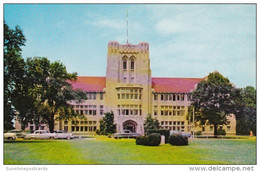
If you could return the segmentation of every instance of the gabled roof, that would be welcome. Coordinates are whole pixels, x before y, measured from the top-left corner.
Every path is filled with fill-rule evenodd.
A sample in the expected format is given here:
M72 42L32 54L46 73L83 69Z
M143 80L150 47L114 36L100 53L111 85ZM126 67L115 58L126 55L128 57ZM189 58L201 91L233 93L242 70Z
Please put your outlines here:
M190 92L195 88L196 84L202 80L204 78L167 78L153 77L152 80L152 88L153 88L155 92L168 92L183 93ZM103 91L103 90L106 86L106 77L102 77L82 76L78 76L77 80L72 82L71 83L74 89L81 89L88 92L98 92Z
M190 92L195 89L196 84L200 82L203 78L161 78L153 77L152 80L152 88L153 88L155 92L168 92L185 93Z
M81 89L88 92L98 92L103 91L103 90L106 86L106 77L100 77L84 76L78 76L76 81L72 81L71 84L74 89Z

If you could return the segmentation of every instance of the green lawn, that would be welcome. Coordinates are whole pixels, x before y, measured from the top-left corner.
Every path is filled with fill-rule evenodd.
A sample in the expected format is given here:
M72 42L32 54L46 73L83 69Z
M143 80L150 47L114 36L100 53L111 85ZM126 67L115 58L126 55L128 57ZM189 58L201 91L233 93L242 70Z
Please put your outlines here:
M134 139L123 139L117 140L112 138L98 137L94 140L83 139L65 140L40 140L28 141L20 140L13 142L4 142L4 164L256 164L256 138L244 139L199 139L191 140L188 146L172 146L167 144L157 147L152 147L136 145Z

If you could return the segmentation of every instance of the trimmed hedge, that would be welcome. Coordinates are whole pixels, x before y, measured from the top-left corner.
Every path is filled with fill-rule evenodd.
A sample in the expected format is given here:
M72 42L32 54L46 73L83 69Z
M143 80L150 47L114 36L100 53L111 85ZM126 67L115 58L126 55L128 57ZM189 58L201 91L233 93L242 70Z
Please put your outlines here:
M160 135L164 135L165 137L165 143L169 143L170 131L171 130L163 129L159 129L155 130L147 130L147 133L148 135L154 133L159 133Z
M161 135L158 133L153 133L149 135L148 136L148 145L151 146L159 146L161 142Z
M136 143L137 145L152 146L159 146L161 142L161 135L157 133L153 133L147 136L140 136L136 138Z
M226 131L224 129L218 128L217 131L217 135L224 135L222 136L226 135Z
M148 141L148 137L146 136L140 136L136 138L136 145L146 145L149 143L147 143Z
M172 145L188 145L188 137L183 136L179 134L172 134L169 139L169 143Z

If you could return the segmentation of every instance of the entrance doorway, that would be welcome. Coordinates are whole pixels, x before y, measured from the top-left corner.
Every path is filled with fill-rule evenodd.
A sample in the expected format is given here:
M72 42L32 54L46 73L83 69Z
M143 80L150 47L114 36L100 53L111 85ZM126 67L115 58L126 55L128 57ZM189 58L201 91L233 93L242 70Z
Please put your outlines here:
M129 130L134 133L136 133L137 123L135 121L129 120L127 122L126 120L123 124L123 130Z

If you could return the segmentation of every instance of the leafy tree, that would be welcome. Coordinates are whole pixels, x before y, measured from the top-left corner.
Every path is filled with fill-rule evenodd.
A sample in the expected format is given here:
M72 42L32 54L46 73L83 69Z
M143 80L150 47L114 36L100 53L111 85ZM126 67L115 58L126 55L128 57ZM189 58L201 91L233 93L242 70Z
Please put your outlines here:
M80 114L75 114L69 102L73 100L82 101L80 100L85 99L85 93L81 90L74 90L69 82L77 79L77 73L68 73L65 66L60 62L58 61L51 63L47 58L43 57L27 58L28 70L31 76L32 83L31 88L31 94L33 94L34 99L36 103L36 111L34 111L34 122L39 123L47 123L49 127L50 132L53 132L54 126L55 116L58 119L68 119L76 116Z
M105 113L104 115L106 116L104 117L100 120L100 134L107 135L112 134L116 132L116 125L114 123L114 115L112 111L109 113Z
M235 105L234 109L236 109L236 130L237 134L242 135L247 135L251 132L249 131L253 131L254 134L256 134L256 90L255 88L251 86L248 86L242 89L239 89L235 100Z
M66 119L79 115L74 113L71 106L68 103L73 100L80 101L86 97L84 92L81 90L73 90L70 81L77 79L77 73L68 73L65 65L58 61L51 63L46 57L41 57L27 58L26 63L21 56L21 46L24 46L26 40L21 29L17 25L13 31L4 22L4 109L4 118L5 130L11 129L13 125L12 121L17 110L18 114L18 120L22 123L22 130L27 126L28 122L33 122L37 126L41 123L47 123L51 132L54 130L54 117L61 119Z
M144 123L144 130L145 134L149 134L146 132L149 130L155 130L160 128L160 125L158 120L157 119L153 119L149 113Z
M233 112L233 97L232 97L234 90L233 86L228 79L224 77L218 72L213 72L208 75L205 79L198 83L197 88L193 91L192 96L192 104L195 108L195 120L200 122L203 126L205 124L209 124L214 126L214 135L217 135L217 130L219 125L226 124L228 115Z
M15 29L10 29L8 25L4 22L4 130L8 130L13 128L13 123L12 121L15 115L14 99L15 99L22 89L21 85L23 84L24 69L25 63L22 57L21 56L21 47L25 45L26 40L24 35L22 31L19 26L16 26Z

